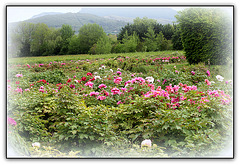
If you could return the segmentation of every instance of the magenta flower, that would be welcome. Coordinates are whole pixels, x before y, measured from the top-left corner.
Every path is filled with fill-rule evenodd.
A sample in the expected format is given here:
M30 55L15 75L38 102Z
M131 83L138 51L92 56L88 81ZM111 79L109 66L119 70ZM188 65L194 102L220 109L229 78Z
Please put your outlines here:
M101 100L105 100L107 98L104 96L98 96L97 100L98 99Z
M118 78L114 79L114 83L119 84L121 83L122 79L121 77L116 77Z
M119 101L118 100L117 105L122 104L122 103L123 102Z
M91 88L93 88L93 83L92 82L88 82L83 85L90 87Z
M66 65L66 63L61 63L61 65Z
M207 76L210 76L210 71L208 69L206 73L207 73Z
M113 88L111 91L113 95L118 94L120 94L121 93L119 89L117 88Z
M75 89L75 85L72 84L68 86L73 89L74 87Z
M119 71L115 72L120 76L122 73Z
M93 92L95 91L89 93L91 94L88 95L92 96L96 96L99 95L99 92Z
M103 88L107 88L107 86L105 84L101 84L98 86L101 90Z
M30 66L31 65L27 64L28 68L30 68Z
M8 118L8 124L15 126L17 124L15 120L9 117Z
M43 66L45 64L39 64L39 67Z
M121 88L122 91L126 92L127 88Z
M195 75L195 72L193 71L191 71L192 75Z

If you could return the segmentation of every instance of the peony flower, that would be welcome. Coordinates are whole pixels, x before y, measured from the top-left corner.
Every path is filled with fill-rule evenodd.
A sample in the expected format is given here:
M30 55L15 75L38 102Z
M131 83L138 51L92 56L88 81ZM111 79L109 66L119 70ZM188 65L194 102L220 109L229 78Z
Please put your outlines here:
M34 142L36 143L32 143L32 147L35 147L40 148L40 143L38 142Z
M151 147L151 140L149 139L144 139L146 140L142 141L141 146L142 147Z
M222 82L224 78L222 76L218 75L216 76L217 80Z
M122 73L119 71L116 72L120 77Z
M211 82L207 79L205 79L205 82L208 83L206 84L210 86L211 84Z
M92 82L88 82L83 85L90 87L91 88L93 88L93 83Z
M154 82L154 78L152 77L148 77L144 78L150 83L153 83Z
M92 96L96 96L99 95L99 92L93 92L95 91L89 93L91 94L88 95Z
M23 77L23 75L21 74L16 74L16 77Z
M118 100L117 105L122 104L122 103L123 102L119 101Z
M97 79L101 79L101 77L100 76L96 76L93 78Z
M82 81L86 81L86 77L82 77L81 80Z
M114 94L113 95L121 93L119 92L121 91L117 88L114 88L110 91Z
M207 76L210 76L210 71L208 69L206 73L207 73Z
M103 88L107 88L107 86L105 84L101 84L98 86L101 90Z
M118 78L114 79L114 83L119 84L121 83L122 79L121 77L116 77Z
M8 124L15 126L17 124L15 120L9 117L8 118Z
M104 96L98 96L97 100L98 99L101 100L105 100L107 98Z
M192 75L195 75L195 72L193 71L191 71Z
M88 72L87 75L88 76L92 76L92 73Z
M67 83L71 82L71 78L70 77L67 81Z

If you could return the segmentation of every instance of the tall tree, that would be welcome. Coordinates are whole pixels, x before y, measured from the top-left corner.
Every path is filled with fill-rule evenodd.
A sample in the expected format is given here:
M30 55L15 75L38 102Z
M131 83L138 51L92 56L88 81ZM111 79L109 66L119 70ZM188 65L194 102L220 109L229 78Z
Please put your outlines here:
M86 24L82 26L79 30L79 34L78 35L79 39L80 53L88 53L91 47L95 44L96 44L99 39L104 36L105 33L102 27L97 24L93 23L95 24Z
M74 35L74 31L70 25L64 25L66 24L62 25L61 30L60 28L61 39L62 37L62 42L60 54L66 54L68 52L68 48L71 37Z
M191 9L186 9L180 12L176 17L179 24L181 33L181 37L184 49L186 53L186 58L191 65L193 63L206 62L210 59L211 64L225 64L230 57L231 59L232 53L232 24L231 20L226 16L222 10L214 8L189 8Z
M147 50L145 51L155 51L157 48L156 35L152 26L149 26L148 28L148 32L145 34L146 38L144 38L144 47L145 45Z
M40 56L42 55L46 52L47 48L47 41L46 39L49 29L47 25L43 23L38 23L40 24L36 24L36 27L34 31L33 30L31 45L31 50L32 54L36 56Z
M22 57L25 56L31 56L30 48L31 46L32 36L35 29L35 25L31 23L30 23L23 22L19 24L12 30L14 31L9 32L11 37L11 41L10 43L11 47L8 49L13 49L11 50L14 55Z

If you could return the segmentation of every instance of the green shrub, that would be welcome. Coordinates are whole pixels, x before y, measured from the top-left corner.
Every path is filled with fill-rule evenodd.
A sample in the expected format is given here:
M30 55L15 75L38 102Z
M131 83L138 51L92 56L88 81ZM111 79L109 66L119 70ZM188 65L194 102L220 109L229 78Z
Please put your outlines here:
M228 58L232 58L232 25L231 21L224 13L224 12L219 9L192 8L186 9L180 12L176 17L179 24L181 33L181 37L184 49L186 53L186 58L190 64L195 64L201 62L206 62L207 64L209 58L211 64L226 64Z

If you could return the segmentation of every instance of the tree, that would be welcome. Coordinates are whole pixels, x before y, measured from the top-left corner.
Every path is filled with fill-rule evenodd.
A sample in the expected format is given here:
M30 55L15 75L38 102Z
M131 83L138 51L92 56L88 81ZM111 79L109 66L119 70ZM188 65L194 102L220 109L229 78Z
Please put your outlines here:
M33 32L35 29L35 25L31 23L21 22L23 23L18 24L10 33L10 44L12 46L8 49L11 49L11 52L17 56L23 57L24 56L31 56L31 52L30 51L31 44Z
M173 49L176 50L183 50L183 47L181 39L181 33L179 25L176 25L175 28L174 33L172 37Z
M68 48L71 37L74 35L74 32L71 26L69 25L64 25L66 24L62 25L61 30L60 28L60 32L62 40L62 44L60 54L66 54L68 52Z
M47 48L47 41L46 39L49 29L47 25L43 23L40 23L36 24L36 25L35 29L32 34L31 49L31 53L36 56L40 56L44 54L46 52Z
M98 54L106 54L111 53L112 45L111 46L111 41L107 35L104 36L98 40L97 45L96 43L96 48L95 53Z
M225 64L230 57L231 59L232 51L232 23L228 17L224 13L224 12L219 9L199 8L189 8L191 9L186 9L180 12L176 17L180 27L181 34L181 38L188 62L191 64L202 62L206 62L210 59L211 64Z
M73 35L69 42L68 49L68 54L79 54L80 52L80 46L79 42L80 44L79 37L77 35Z
M127 32L127 30L125 34L122 43L123 41L123 51L126 52L135 52L138 44L139 42L139 38L136 33L132 33L134 34L129 36Z
M148 28L148 32L145 34L146 38L144 38L144 46L146 46L146 51L153 51L157 50L157 48L156 35L152 26L149 26Z
M162 32L159 32L156 37L157 50L161 50L160 51L164 50L168 50L169 48L168 41L164 36Z
M45 38L47 44L46 51L42 54L45 55L57 55L59 54L62 47L62 38L60 32L60 30L59 29L51 28L47 31L47 34Z
M80 53L88 53L91 47L95 44L96 44L99 39L104 36L105 32L104 32L102 27L96 24L85 24L79 29L79 33L78 35L79 39Z

